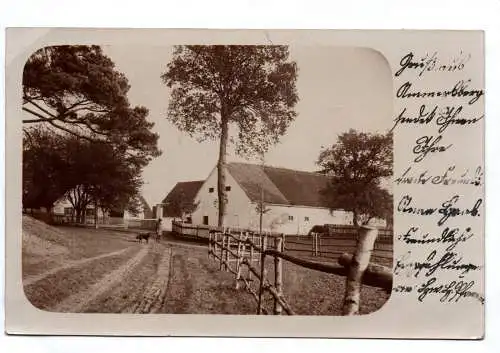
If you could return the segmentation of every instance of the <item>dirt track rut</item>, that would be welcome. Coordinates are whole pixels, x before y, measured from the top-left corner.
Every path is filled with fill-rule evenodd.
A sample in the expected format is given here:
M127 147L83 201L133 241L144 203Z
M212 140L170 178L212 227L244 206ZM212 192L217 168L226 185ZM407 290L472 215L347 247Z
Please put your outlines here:
M131 310L132 313L157 313L161 307L164 300L168 285L170 274L170 268L172 249L170 248L165 248L154 279L144 294L140 302L135 305Z
M75 293L53 307L51 311L62 312L82 312L94 300L118 284L126 278L129 273L133 271L136 267L148 253L150 250L150 246L145 246L132 258L119 268L109 273L96 283L87 289L81 292Z
M28 286L45 278L60 271L84 265L90 262L108 257L121 255L123 253L129 250L131 248L126 248L121 250L89 258L85 258L80 260L72 261L64 265L55 268L37 275L30 276L23 279L23 286Z

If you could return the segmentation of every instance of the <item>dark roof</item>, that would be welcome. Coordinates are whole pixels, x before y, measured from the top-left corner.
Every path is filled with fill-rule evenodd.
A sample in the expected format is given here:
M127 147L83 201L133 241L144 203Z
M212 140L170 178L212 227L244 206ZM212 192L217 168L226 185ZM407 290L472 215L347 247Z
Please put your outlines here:
M264 196L264 201L268 203L287 205L318 207L328 207L323 200L320 193L321 190L326 187L328 181L327 177L318 173L299 171L290 169L242 163L228 163L227 167L229 172L243 189L252 202L257 202L261 200L261 193L263 190Z
M227 168L229 172L237 182L243 189L251 201L256 201L261 200L263 190L264 202L279 204L289 204L288 200L266 174L264 169L259 165L239 163L228 163Z
M187 202L193 202L197 194L204 182L205 181L189 181L187 182L181 182L177 183L167 196L163 199L162 203L167 205L165 212L166 216L170 216L169 208L168 207L169 201L181 199Z

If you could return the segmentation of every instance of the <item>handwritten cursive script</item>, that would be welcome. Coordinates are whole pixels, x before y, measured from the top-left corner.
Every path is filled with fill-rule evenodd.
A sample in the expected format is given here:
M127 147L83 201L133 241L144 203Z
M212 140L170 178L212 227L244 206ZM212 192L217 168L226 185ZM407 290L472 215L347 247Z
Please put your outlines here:
M474 285L476 281L453 281L442 284L437 283L437 279L433 277L416 289L419 294L418 299L421 303L428 295L441 295L440 300L442 302L450 302L454 301L457 302L463 298L472 297L478 300L482 304L484 304L484 297L478 293L470 290Z
M412 51L403 57L400 62L400 69L395 74L396 77L400 76L407 69L411 70L412 69L417 71L419 77L423 75L424 73L433 71L440 72L454 72L464 70L466 63L472 58L470 53L466 55L462 52L448 63L441 63L438 57L438 53L436 52L426 55L415 61L415 57Z
M452 228L446 227L439 236L433 236L428 232L422 232L420 228L421 227L413 226L406 233L398 235L397 239L402 241L408 244L431 244L436 243L449 244L445 250L450 251L454 250L459 243L463 243L469 240L469 239L475 235L471 231L471 227L467 227L465 230L461 231L459 227Z
M454 145L453 144L449 144L445 146L439 144L442 139L441 135L436 136L424 136L420 137L416 140L416 144L412 152L418 156L414 160L414 162L420 162L431 153L444 152Z
M415 184L426 185L430 184L447 186L458 185L467 185L478 186L482 185L482 178L484 174L483 169L479 166L475 169L474 173L470 173L469 168L455 177L454 173L456 172L456 165L448 166L445 171L438 175L432 174L427 170L414 174L413 167L409 166L401 175L394 179L397 185L404 184Z
M394 184L404 190L395 203L395 211L404 226L396 235L397 240L407 250L395 259L393 272L401 281L394 286L393 293L416 296L418 302L433 299L448 303L455 303L468 298L484 303L484 299L477 289L481 285L479 274L483 267L473 250L478 248L481 235L476 233L481 229L478 223L482 214L483 198L478 195L484 183L484 166L467 164L475 154L469 154L470 149L481 144L477 139L484 115L480 102L484 95L483 87L475 87L483 79L470 70L472 54L460 50L449 52L447 56L437 50L423 53L408 51L401 57L394 72L395 82L395 96L399 104L392 123L391 134L405 128L405 134L400 139L402 149L407 148L408 154L397 154L409 157L410 163L395 173Z
M438 127L438 132L441 133L445 132L450 126L457 126L461 127L473 125L483 119L484 115L477 117L462 117L461 115L463 111L463 106L446 106L441 108L437 105L428 108L425 104L422 104L419 109L418 113L412 116L408 116L407 107L404 108L394 120L394 125L389 131L392 132L400 125L427 125L434 122Z
M458 98L466 98L471 97L467 104L471 105L478 101L484 94L484 90L474 89L469 89L470 79L466 80L460 80L450 89L446 90L434 90L428 91L416 90L412 90L413 84L408 81L401 85L397 91L396 97L401 98L445 98L449 97Z
M448 219L459 216L465 216L478 217L480 214L479 209L482 203L482 198L479 198L471 208L462 209L458 207L454 207L459 200L460 196L455 194L450 200L443 202L441 208L433 207L416 207L412 205L413 198L408 195L404 195L398 204L397 211L403 213L424 216L430 216L436 214L442 215L437 224L441 227Z

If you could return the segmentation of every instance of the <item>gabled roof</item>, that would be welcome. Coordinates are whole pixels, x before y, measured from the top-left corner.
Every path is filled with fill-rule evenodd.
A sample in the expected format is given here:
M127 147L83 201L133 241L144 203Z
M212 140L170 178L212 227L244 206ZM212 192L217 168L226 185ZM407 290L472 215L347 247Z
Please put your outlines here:
M276 204L289 204L288 200L271 180L260 165L247 164L243 163L227 163L227 169L232 176L241 187L250 199L252 201L260 201L262 196L264 197L264 202Z
M328 207L321 196L320 191L327 186L328 178L322 174L275 167L243 163L228 163L227 168L229 172L242 188L245 192L252 202L260 202L262 193L264 194L264 202L274 204L317 207Z
M188 203L193 202L197 194L204 182L203 180L201 181L195 181L181 182L177 183L174 187L169 193L162 201L163 204L166 204L165 215L167 216L171 216L171 213L169 209L168 204L174 200L178 200L181 199Z

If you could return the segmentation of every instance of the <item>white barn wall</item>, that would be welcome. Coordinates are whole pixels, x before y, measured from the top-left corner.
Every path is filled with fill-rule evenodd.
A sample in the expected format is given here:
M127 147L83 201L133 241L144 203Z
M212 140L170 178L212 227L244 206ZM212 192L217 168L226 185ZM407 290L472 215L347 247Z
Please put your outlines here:
M263 215L263 230L289 234L297 234L304 235L308 233L314 225L333 224L349 225L352 224L352 213L343 211L334 211L332 215L328 209L303 206L267 205L269 211ZM259 225L259 216L257 211L249 225L250 228L258 229ZM291 221L290 216L294 218Z
M307 234L314 225L333 224L352 224L352 217L351 213L343 211L335 211L332 216L328 209L302 206L266 205L271 210L263 216L263 229L269 231L282 232L288 234ZM226 186L231 186L231 190L227 192L228 194L228 201L225 220L225 225L229 227L237 227L259 230L259 215L257 211L257 204L252 202L234 178L233 178L229 172L226 175ZM218 217L217 202L217 168L214 168L198 192L194 202L199 202L198 208L192 215L192 223L196 225L203 224L203 217L208 216L209 226L217 226ZM208 188L214 188L214 192L210 193ZM289 216L293 216L293 220L289 220ZM308 221L304 220L306 216L310 219Z
M172 231L172 221L174 221L174 218L172 217L161 217L162 221L161 225L161 229L164 231ZM180 220L178 219L177 219L178 221Z
M226 209L225 225L229 227L247 227L252 217L255 206L252 207L251 201L243 190L229 172L226 172L226 186L230 186L231 190L227 191L228 199L228 203ZM192 220L193 224L203 224L203 217L208 216L209 226L217 226L218 222L217 191L217 168L214 168L207 179L198 192L194 202L199 202L198 208L192 215ZM209 191L210 187L215 189L211 194Z

